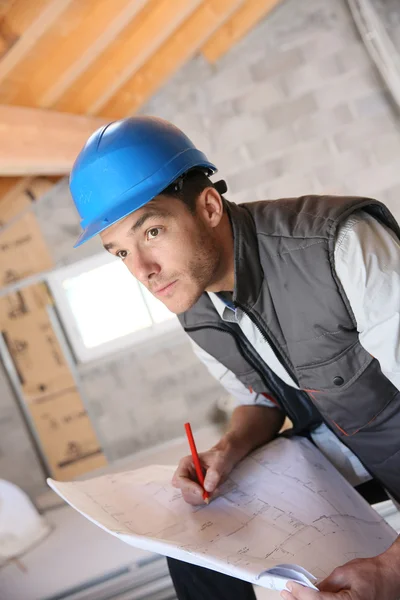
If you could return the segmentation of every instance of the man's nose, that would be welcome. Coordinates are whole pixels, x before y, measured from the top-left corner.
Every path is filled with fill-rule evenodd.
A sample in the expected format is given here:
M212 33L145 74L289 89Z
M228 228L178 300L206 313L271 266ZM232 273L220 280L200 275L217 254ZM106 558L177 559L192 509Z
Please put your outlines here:
M152 275L159 273L160 269L159 265L148 255L143 252L137 251L133 253L132 252L130 264L128 265L129 269L136 279L145 284L150 279Z

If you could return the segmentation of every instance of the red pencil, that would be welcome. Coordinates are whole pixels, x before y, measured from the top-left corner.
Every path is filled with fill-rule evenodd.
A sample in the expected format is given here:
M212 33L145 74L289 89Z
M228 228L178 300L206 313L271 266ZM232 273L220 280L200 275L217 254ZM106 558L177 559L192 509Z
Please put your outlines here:
M185 428L190 448L196 472L197 477L199 482L204 490L204 476L199 457L197 451L191 428L190 423L185 423ZM203 498L206 504L210 503L209 502L209 494L205 489L203 493Z

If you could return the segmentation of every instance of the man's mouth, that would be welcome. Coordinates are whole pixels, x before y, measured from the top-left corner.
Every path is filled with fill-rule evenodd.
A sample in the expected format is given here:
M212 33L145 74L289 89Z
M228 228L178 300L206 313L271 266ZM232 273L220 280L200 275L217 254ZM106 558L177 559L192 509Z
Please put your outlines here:
M177 282L177 279L169 284L160 288L159 289L154 291L153 294L158 296L159 295L166 295L171 291L173 287Z

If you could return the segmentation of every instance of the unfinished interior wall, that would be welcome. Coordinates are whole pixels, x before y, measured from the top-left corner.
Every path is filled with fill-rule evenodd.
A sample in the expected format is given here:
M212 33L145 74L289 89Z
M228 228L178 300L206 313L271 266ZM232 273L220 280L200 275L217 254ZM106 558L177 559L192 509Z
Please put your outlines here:
M399 4L397 0L370 0L371 4L379 16L385 27L392 41L400 53L400 15Z
M9 286L33 276L40 276L54 266L52 254L42 234L38 219L32 210L32 202L41 200L43 191L50 189L52 183L33 178L25 178L17 182L12 177L11 180L1 180L2 186L10 186L0 201L0 286L2 293L0 300L0 324L2 355L4 359L8 376L21 411L35 440L47 474L59 480L65 480L106 465L106 460L76 385L72 370L57 337L50 314L53 302L45 284L41 281L10 291Z
M220 176L226 178L230 190L227 197L238 202L282 196L329 192L373 195L387 202L400 219L399 121L354 27L345 0L286 0L227 55L212 67L200 56L188 63L141 112L165 117L184 129L220 168ZM87 401L106 452L112 460L182 433L182 424L187 415L198 428L217 416L213 401L222 391L190 352L188 343L183 336L168 347L160 349L155 345L136 347L80 369ZM60 184L35 209L43 232L58 265L70 263L101 250L98 241L94 240L75 251L72 247L80 228L65 182ZM32 472L24 451L13 453L14 469L8 469L8 452L0 465L23 482L26 489L33 489ZM3 437L2 414L10 404L10 391L2 386L0 405L0 449ZM22 426L16 424L12 436L24 437Z

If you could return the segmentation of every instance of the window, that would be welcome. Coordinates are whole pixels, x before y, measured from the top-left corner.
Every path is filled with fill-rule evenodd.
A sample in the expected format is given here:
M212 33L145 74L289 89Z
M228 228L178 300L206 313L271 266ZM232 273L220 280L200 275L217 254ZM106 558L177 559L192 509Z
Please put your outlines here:
M48 282L64 327L77 359L81 362L86 362L120 349L179 327L177 317L172 313L132 276L120 260L104 255L98 255L89 259L58 269L49 275Z

